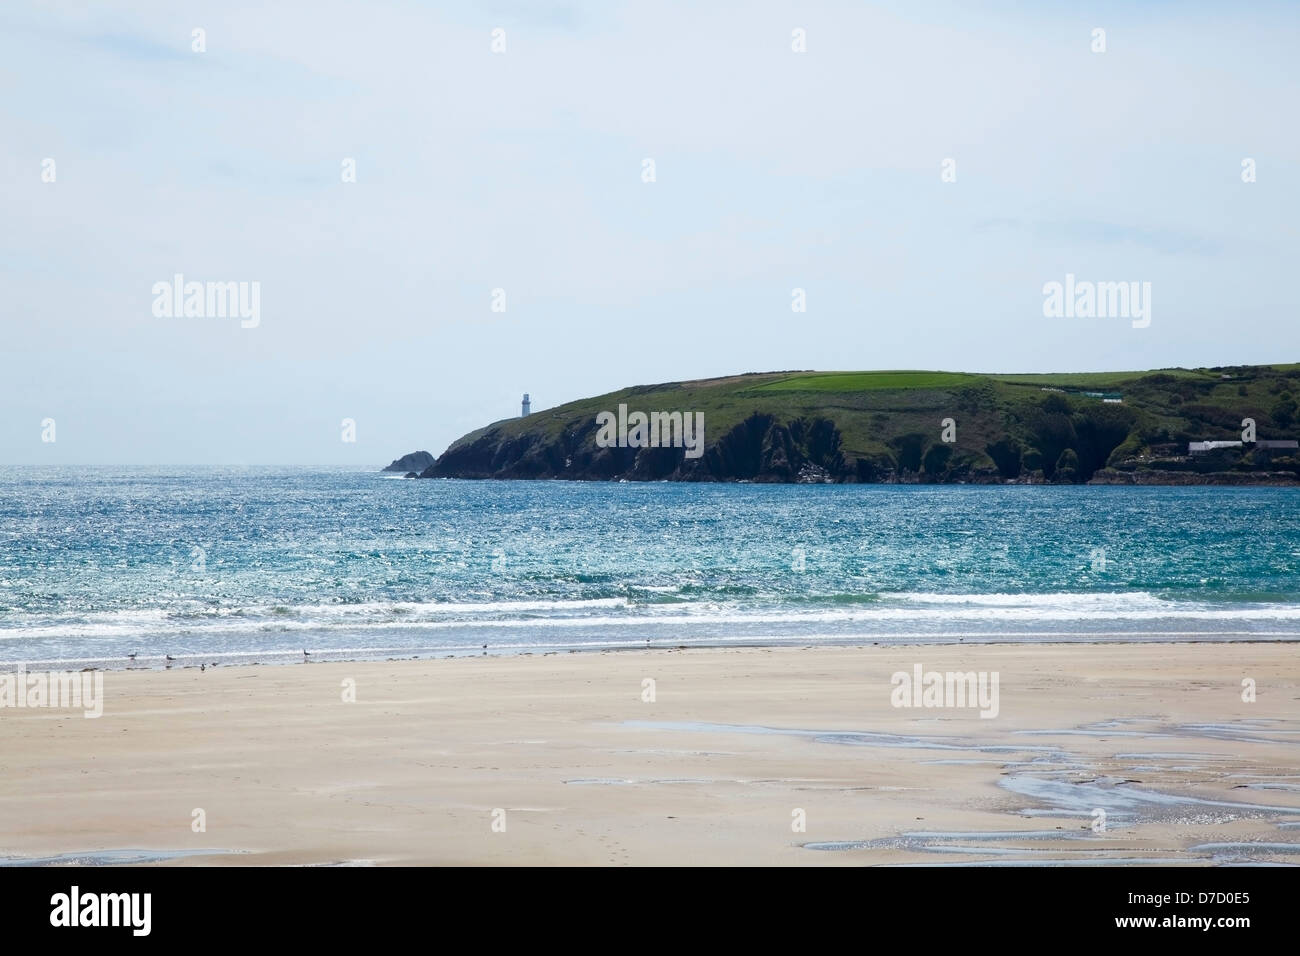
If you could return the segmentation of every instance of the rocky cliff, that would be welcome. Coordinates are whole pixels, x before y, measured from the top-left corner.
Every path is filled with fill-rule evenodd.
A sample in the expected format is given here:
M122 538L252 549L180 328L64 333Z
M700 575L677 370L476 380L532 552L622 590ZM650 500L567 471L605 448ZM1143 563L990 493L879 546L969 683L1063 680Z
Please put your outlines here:
M1243 422L1251 422L1261 438L1296 438L1300 365L1116 373L993 376L938 372L781 372L636 387L489 425L457 440L438 458L415 468L413 455L395 461L389 470L418 470L421 478L568 479L572 480L929 483L1288 484L1300 471L1296 455L1242 449L1203 460L1186 454L1187 441L1242 439ZM684 447L671 417L701 422L698 446Z

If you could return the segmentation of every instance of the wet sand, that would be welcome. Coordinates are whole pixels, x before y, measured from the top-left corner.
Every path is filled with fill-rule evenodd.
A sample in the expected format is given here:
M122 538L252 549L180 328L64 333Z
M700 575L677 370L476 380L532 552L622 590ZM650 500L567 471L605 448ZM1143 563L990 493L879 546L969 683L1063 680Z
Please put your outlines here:
M0 709L0 858L171 865L405 863L482 864L1074 865L1104 863L1300 863L1300 648L1292 643L1143 645L1013 645L652 651L108 672L102 718L53 709ZM924 670L999 673L998 716L982 720L974 708L893 707L891 674ZM1242 701L1242 679L1256 682L1256 701ZM343 701L347 682L355 682L355 702Z

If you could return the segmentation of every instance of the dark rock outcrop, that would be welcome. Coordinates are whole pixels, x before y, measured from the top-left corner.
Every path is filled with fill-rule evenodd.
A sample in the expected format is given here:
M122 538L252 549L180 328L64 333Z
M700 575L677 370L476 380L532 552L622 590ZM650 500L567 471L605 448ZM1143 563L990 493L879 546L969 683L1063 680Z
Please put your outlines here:
M403 456L395 460L383 469L384 472L414 472L419 473L433 464L436 458L427 451L417 451Z

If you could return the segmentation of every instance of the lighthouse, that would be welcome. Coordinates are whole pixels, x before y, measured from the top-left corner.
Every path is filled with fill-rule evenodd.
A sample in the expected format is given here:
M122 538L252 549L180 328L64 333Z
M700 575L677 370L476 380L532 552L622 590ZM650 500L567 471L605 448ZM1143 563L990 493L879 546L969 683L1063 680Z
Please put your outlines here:
M530 413L530 398L528 393L524 393L522 400L521 413L521 417L527 417Z

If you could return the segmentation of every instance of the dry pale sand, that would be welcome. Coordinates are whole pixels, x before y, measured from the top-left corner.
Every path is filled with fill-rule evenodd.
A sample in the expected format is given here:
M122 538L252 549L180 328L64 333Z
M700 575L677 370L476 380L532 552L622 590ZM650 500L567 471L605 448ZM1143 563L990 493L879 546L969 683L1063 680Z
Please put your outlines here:
M126 849L227 851L172 858L173 863L712 864L842 864L1172 860L1300 862L1300 816L1300 647L1272 644L891 647L661 651L118 672L105 674L105 714L95 721L67 711L0 709L0 856L36 857ZM918 663L928 670L998 671L1001 714L990 721L972 711L891 707L890 675ZM805 848L816 841L868 844L836 851ZM1105 833L1092 832L1094 806L1109 811ZM1257 701L1242 702L1242 678L1256 680ZM191 829L194 808L206 812L206 833ZM355 680L356 702L341 700L346 680ZM642 700L644 679L655 680L655 701ZM799 809L807 832L795 831Z

